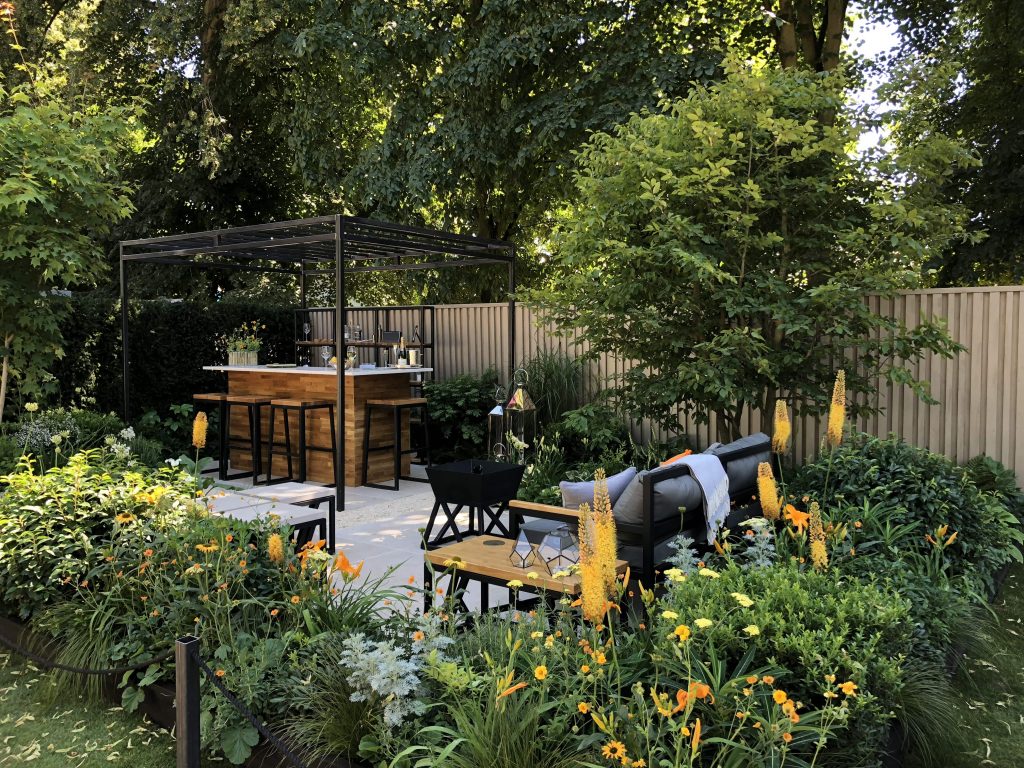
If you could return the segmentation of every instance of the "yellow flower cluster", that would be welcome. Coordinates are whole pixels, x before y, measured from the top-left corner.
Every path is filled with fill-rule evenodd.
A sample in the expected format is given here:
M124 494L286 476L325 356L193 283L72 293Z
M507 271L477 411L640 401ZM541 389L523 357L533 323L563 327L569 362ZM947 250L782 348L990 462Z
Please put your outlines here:
M208 426L207 414L201 410L196 416L193 423L192 440L193 446L197 449L202 449L206 446Z
M772 449L775 453L784 454L787 452L792 429L786 404L784 400L780 399L776 401L773 430L772 445Z
M579 534L580 550L579 562L580 584L580 597L584 618L594 624L600 624L611 604L610 597L617 581L616 571L617 543L616 529L604 471L599 470L595 475L594 509L586 504L580 506Z
M846 413L845 409L846 403L846 394L845 371L841 369L837 371L828 419L827 434L827 443L833 447L837 447L842 443Z
M829 559L822 522L820 507L817 502L812 502L809 509L810 521L810 554L813 565L820 571L828 567Z
M779 495L770 462L761 462L758 466L757 486L760 503L765 516L769 520L778 520L781 512L782 500Z
M272 562L279 563L284 561L284 549L282 537L275 533L270 536L267 543L268 551L268 557Z

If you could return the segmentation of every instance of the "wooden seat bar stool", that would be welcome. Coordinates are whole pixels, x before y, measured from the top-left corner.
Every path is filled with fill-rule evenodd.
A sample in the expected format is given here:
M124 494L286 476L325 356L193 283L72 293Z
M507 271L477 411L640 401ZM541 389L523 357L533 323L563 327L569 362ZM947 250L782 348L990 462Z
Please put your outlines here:
M325 399L307 400L301 399L279 398L270 401L267 474L267 484L280 483L296 480L300 483L305 483L307 475L307 452L312 451L330 453L335 478L337 475L337 440L334 401ZM326 409L329 426L331 446L325 446L307 443L307 412ZM288 476L275 480L272 477L274 449L284 446L288 469ZM289 412L297 412L298 430L297 448L298 470L297 478L293 473L293 452L291 438ZM282 412L284 423L284 444L275 440L275 414Z
M426 398L418 397L372 399L366 400L363 439L362 485L381 489L398 491L400 480L407 480L417 482L428 482L427 478L419 478L401 474L402 456L419 452L419 448L411 447L402 449L402 416L404 412L419 408L424 429L424 448L427 467L431 466L429 435L429 419ZM368 482L369 462L370 452L392 450L393 458L393 486ZM392 443L386 445L370 447L370 441L373 410L385 410L391 412L393 423Z
M262 395L237 395L227 394L223 401L222 421L224 425L225 445L224 454L227 459L230 447L240 447L248 450L251 456L252 466L251 472L227 473L227 461L225 461L225 470L221 477L223 479L233 479L251 475L254 486L259 483L259 476L263 474L262 461L262 408L269 406L272 398ZM249 433L247 438L231 438L229 425L231 409L234 406L246 408Z

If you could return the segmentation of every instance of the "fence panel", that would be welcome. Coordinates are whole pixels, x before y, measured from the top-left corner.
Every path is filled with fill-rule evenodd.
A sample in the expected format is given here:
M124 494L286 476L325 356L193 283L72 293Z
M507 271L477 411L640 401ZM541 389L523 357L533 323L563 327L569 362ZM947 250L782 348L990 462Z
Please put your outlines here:
M868 296L869 307L913 327L923 315L945 318L953 338L968 349L951 360L930 354L911 367L916 377L927 379L938 405L923 404L907 387L880 380L877 390L867 396L883 413L858 420L857 428L880 437L895 432L909 442L945 454L960 462L983 452L1004 463L1024 479L1024 431L1016 428L1024 419L1024 382L1020 381L1024 359L1024 286L1002 286L905 292L891 300ZM441 379L465 372L479 373L490 367L506 371L508 305L500 304L439 305L436 317L435 375ZM516 306L517 359L524 362L541 350L559 350L571 355L580 353L575 334L563 335L526 306ZM627 370L631 363L605 355L586 365L583 393L589 398ZM798 458L816 454L825 424L818 418L808 418L795 425L794 441ZM718 439L714 425L698 425L682 414L679 425L698 446ZM667 437L649 423L636 422L631 425L637 438L645 440ZM748 413L744 426L747 432L759 429L759 413Z

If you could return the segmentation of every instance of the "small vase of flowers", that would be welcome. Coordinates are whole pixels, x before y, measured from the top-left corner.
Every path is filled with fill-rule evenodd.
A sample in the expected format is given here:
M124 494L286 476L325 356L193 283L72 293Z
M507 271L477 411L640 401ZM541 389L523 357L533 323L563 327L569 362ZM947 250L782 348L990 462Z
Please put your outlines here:
M265 325L260 324L258 320L242 324L224 338L224 343L227 353L229 366L253 366L258 364L258 353L261 348L262 343L258 332L265 329Z

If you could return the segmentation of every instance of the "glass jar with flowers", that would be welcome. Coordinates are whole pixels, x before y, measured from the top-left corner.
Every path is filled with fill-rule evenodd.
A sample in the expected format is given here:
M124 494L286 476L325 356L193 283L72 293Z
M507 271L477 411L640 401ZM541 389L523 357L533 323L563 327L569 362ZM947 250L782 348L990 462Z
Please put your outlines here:
M224 337L223 341L227 352L229 366L253 366L258 364L258 353L261 348L262 343L258 333L267 327L256 320L243 324Z

